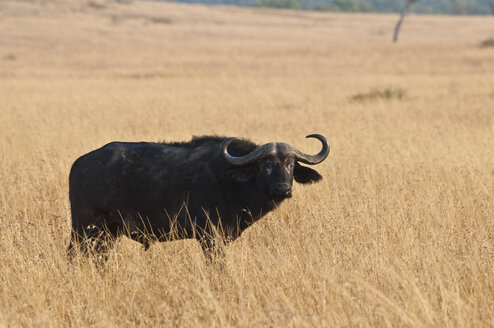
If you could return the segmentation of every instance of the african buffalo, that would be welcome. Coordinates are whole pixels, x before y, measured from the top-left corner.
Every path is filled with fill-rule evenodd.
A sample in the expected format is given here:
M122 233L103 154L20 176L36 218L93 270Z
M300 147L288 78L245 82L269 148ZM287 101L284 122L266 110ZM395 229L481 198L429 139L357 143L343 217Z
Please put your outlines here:
M152 241L168 240L172 230L179 231L179 238L197 238L205 250L211 247L210 228L220 226L227 238L234 239L251 224L273 209L285 199L291 197L293 180L303 184L319 181L322 177L314 170L298 163L313 165L321 162L329 155L330 145L324 136L312 133L308 138L317 138L322 144L322 150L316 155L305 154L288 144L280 142L269 143L259 146L247 140L211 136L195 137L189 142L158 143L142 142L113 142L82 156L75 161L70 172L69 185L72 219L72 229L69 253L73 253L76 244L84 254L89 251L103 252L122 234L142 243L147 250Z

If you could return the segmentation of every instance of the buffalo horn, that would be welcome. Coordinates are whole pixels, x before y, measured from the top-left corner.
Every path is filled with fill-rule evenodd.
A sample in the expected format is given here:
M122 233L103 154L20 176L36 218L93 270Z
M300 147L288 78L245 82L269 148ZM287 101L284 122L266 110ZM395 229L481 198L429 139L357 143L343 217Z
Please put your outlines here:
M330 151L330 146L328 140L323 136L319 134L311 134L305 137L308 138L315 138L322 142L322 148L320 152L316 155L312 155L306 154L301 152L295 148L291 147L291 150L296 157L297 161L304 162L302 163L313 165L318 164L325 160L328 155Z
M323 147L319 153L315 155L306 154L287 144L274 142L265 144L256 148L256 149L246 155L238 157L233 156L228 153L228 146L234 141L240 139L236 138L228 138L224 140L220 146L223 155L226 161L231 164L237 166L241 166L250 164L258 160L262 155L271 154L275 155L278 147L277 146L283 147L283 152L292 154L296 157L297 161L312 165L320 163L328 156L330 149L329 143L324 136L317 134L311 134L305 138L315 138L321 141Z
M230 143L236 140L240 140L237 138L227 138L222 142L221 146L220 146L224 157L227 162L233 165L240 166L247 165L252 163L256 161L264 154L275 153L276 149L275 144L277 143L268 143L258 147L247 155L236 157L229 154L227 149Z

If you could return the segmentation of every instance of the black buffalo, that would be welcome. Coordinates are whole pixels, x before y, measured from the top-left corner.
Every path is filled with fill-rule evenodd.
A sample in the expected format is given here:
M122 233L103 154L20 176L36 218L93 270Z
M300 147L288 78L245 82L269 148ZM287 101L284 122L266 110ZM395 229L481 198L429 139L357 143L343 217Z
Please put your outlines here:
M69 253L73 252L76 244L84 254L89 251L101 252L107 249L118 236L125 235L142 243L147 249L152 241L168 240L172 231L179 232L180 238L197 238L206 250L211 246L210 227L220 227L226 237L235 238L251 224L273 209L285 199L291 197L293 180L303 184L319 181L322 177L313 169L300 165L302 163L313 165L321 162L329 155L329 144L325 137L317 134L308 135L322 142L322 150L316 155L305 154L285 143L280 142L268 143L260 146L246 140L213 136L195 137L189 142L161 143L138 142L112 142L77 159L71 168L69 182L69 192L72 216L72 229Z

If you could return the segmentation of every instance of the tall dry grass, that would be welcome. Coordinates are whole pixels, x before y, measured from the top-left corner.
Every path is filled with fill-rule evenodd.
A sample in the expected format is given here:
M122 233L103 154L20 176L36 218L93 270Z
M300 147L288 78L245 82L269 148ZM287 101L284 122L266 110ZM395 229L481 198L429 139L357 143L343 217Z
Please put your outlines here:
M494 207L492 195L494 186L493 128L494 78L493 49L479 47L480 42L493 36L494 20L488 17L456 17L408 16L398 45L389 44L395 15L347 15L140 2L5 2L0 3L0 326L122 327L127 326L270 326L287 327L340 326L494 326ZM66 259L70 219L67 176L72 162L80 155L113 140L188 140L192 135L213 134L248 137L257 142L284 141L309 152L318 150L317 143L303 139L308 133L324 133L333 144L330 157L316 168L325 178L320 184L295 187L293 198L250 228L225 250L225 258L212 266L205 263L199 246L190 240L156 244L145 253L138 244L123 238L102 268L86 258L71 264Z

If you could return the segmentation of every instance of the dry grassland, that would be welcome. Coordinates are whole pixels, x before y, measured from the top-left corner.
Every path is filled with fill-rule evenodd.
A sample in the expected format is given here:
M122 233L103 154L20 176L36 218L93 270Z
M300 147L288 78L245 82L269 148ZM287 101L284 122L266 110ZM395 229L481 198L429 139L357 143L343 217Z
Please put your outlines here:
M494 37L493 17L455 17L409 16L405 21L399 45L389 43L397 15L349 15L145 2L0 2L0 326L109 327L141 326L219 327L410 326L488 327L494 325L494 48L478 47L483 40ZM320 143L303 138L310 133L324 133L333 144L329 158L317 167L325 180L313 186L295 186L294 197L252 227L226 249L226 258L213 265L206 264L197 243L188 240L153 245L146 253L136 242L122 239L103 268L85 259L69 265L65 252L69 237L68 172L73 161L80 155L113 140L130 141L187 140L193 135L214 134L248 137L257 142L284 141L308 152L317 152Z

